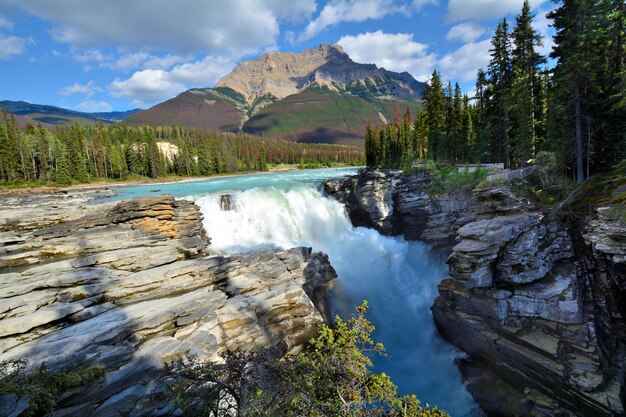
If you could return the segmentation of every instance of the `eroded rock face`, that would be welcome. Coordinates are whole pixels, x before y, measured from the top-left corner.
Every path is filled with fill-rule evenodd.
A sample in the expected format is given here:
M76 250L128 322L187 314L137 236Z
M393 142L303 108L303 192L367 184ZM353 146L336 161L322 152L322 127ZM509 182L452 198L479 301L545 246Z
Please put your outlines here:
M0 361L20 358L29 359L29 370L45 362L53 369L100 364L110 370L104 381L64 396L55 415L80 416L89 415L152 415L165 404L151 400L152 394L164 388L155 381L166 363L191 355L214 361L224 350L247 349L274 346L283 353L298 351L314 334L318 325L324 321L324 301L336 275L326 255L302 248L279 251L268 250L231 257L211 255L207 249L208 239L201 226L202 215L192 202L161 196L104 204L88 204L88 199L75 194L61 205L45 198L29 197L32 201L10 200L0 211L4 226L0 234ZM30 211L19 210L14 218L10 207L20 207L30 203Z
M371 173L361 173L357 176L326 185L327 192L345 203L348 214L359 213L375 226L382 220L365 200L356 198L364 189L379 190L373 197L393 202L392 215L383 220L393 225L390 232L403 234L406 238L435 242L435 248L448 255L450 277L439 284L439 294L432 308L434 319L443 336L469 355L460 366L471 393L489 416L624 416L626 351L626 260L626 230L616 221L609 218L609 208L599 208L596 217L580 230L574 230L547 218L529 202L518 196L506 185L433 196L427 193L428 179L421 174L386 176L382 179Z

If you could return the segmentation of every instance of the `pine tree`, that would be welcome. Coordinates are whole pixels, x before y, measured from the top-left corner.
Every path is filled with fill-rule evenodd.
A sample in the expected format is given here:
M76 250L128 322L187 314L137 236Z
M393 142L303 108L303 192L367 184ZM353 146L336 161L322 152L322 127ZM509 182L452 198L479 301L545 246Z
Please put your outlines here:
M460 86L459 86L458 81L455 85L452 101L452 106L450 123L449 128L450 132L449 151L451 162L457 162L464 161L465 155L465 149L466 143L462 133L463 117L463 100Z
M19 152L17 146L15 135L14 128L10 121L10 118L7 114L4 108L2 110L2 123L0 126L0 175L3 180L10 182L19 180L22 177L21 172L21 164Z
M425 98L426 98L425 110L428 128L428 158L436 161L443 159L444 152L445 122L445 99L441 81L439 75L435 69L430 82L426 86Z
M592 16L592 3L584 0L574 0L562 3L559 7L549 14L549 18L553 19L556 32L554 39L556 44L550 56L558 60L554 72L555 92L556 100L564 106L565 113L573 116L569 124L572 131L574 153L572 158L575 162L575 176L578 183L582 183L585 177L584 164L583 137L583 130L587 122L585 112L588 101L586 89L591 83L591 65L593 61L589 59L592 54L589 48L590 44L586 38L591 32Z
M516 17L516 25L512 33L514 47L512 52L511 101L511 147L513 164L517 165L521 161L534 157L538 141L537 128L540 124L542 114L537 114L542 105L540 66L546 61L540 54L536 52L535 48L541 46L541 36L533 29L532 24L533 17L528 0L525 0L523 6L521 14Z
M485 72L480 68L477 73L475 105L476 137L476 142L471 151L471 160L478 162L490 161L495 162L496 157L490 153L490 148L492 134L489 116L489 111L492 107L491 100L491 93Z
M510 147L509 129L510 125L509 120L510 87L511 71L511 48L509 36L508 25L505 17L496 27L495 34L492 40L492 49L490 49L491 60L488 67L489 72L490 88L492 94L492 98L490 112L490 122L492 126L493 137L492 142L492 155L504 162L507 167L511 166Z

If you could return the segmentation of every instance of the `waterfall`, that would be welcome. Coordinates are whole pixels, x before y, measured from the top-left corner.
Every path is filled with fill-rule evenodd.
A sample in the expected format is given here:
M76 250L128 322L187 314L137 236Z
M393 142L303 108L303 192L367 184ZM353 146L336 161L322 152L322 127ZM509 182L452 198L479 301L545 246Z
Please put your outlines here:
M331 301L335 311L343 315L348 314L364 299L368 300L370 308L367 316L376 327L374 338L384 344L389 357L374 359L375 371L387 373L398 386L399 394L415 393L423 403L436 404L455 417L480 415L477 407L462 383L459 372L454 362L460 354L438 336L429 310L437 291L436 286L446 273L445 265L431 253L428 246L419 242L408 242L399 237L386 237L371 229L352 227L341 204L324 196L314 185L299 184L288 188L271 186L230 192L230 210L222 210L222 193L216 192L197 198L196 202L204 215L204 226L211 239L211 247L226 254L246 252L262 248L288 248L296 246L311 246L313 250L327 253L339 276L338 287Z

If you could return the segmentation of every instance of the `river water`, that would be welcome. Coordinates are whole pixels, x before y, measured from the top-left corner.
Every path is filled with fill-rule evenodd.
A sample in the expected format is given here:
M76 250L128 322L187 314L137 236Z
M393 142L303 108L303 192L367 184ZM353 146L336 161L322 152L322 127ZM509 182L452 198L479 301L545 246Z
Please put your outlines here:
M288 248L296 246L311 246L313 250L326 252L339 277L331 302L336 313L346 317L365 299L370 303L367 317L376 327L374 338L385 345L388 356L374 359L375 371L389 374L401 394L415 393L423 403L435 404L454 417L467 417L481 414L462 383L460 374L453 361L461 355L437 334L430 309L437 292L436 285L446 274L446 265L422 242L408 242L400 237L386 237L373 230L352 226L341 204L323 195L320 186L321 181L356 173L356 169L342 168L224 177L200 181L115 188L118 199L161 194L168 194L195 201L204 215L204 226L211 239L211 247L225 254L247 252L262 248ZM222 194L231 194L232 210L224 211L219 207Z

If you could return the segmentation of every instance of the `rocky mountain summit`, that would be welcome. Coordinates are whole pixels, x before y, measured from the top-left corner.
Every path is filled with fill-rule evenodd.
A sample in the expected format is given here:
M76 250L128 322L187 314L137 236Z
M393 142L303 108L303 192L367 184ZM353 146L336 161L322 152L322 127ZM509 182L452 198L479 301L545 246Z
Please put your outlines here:
M164 399L165 384L158 379L166 363L188 356L214 360L226 350L274 347L282 353L297 351L314 333L326 314L324 301L336 275L325 254L311 252L311 248L295 248L283 251L266 250L238 256L222 256L211 253L208 237L202 227L202 216L195 204L168 196L158 196L118 202L99 202L99 197L110 195L108 191L80 191L63 193L4 196L0 216L0 361L27 359L29 371L45 363L51 371L99 364L107 370L105 378L89 386L65 393L54 412L54 416L115 416L170 415L174 412ZM0 415L19 415L28 404L28 397L0 395Z
M199 127L232 132L244 132L307 142L362 144L366 124L370 122L375 125L388 122L398 107L401 111L408 107L414 114L419 107L423 85L406 72L396 73L374 65L354 62L339 45L323 44L300 52L268 52L261 56L238 64L231 73L219 80L214 88L194 88L149 109L132 115L125 121L133 124L170 125L174 124L190 127Z
M217 82L216 87L230 88L243 96L248 104L252 104L257 100L270 96L276 99L282 99L292 94L296 94L314 84L325 87L332 91L337 91L341 89L356 88L374 93L387 93L389 98L416 99L421 97L421 85L406 72L400 74L380 68L373 64L359 64L351 60L341 46L324 43L315 48L305 50L300 53L270 51L258 58L240 63L227 75Z
M434 320L443 336L470 356L461 362L461 370L470 391L488 416L623 416L626 393L626 280L626 229L607 215L608 209L600 207L581 224L569 224L546 215L532 203L519 195L508 185L487 185L481 188L431 195L428 191L428 176L422 173L406 175L391 172L365 171L356 176L324 183L326 192L343 202L354 224L371 227L387 234L402 234L407 238L429 242L447 258L450 277L439 284L439 294L432 308Z

